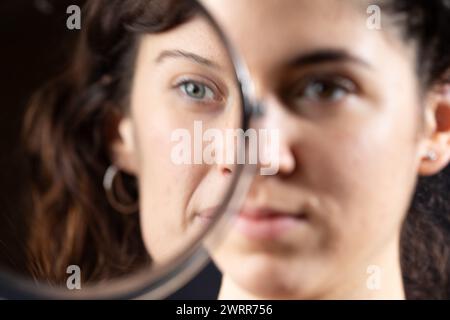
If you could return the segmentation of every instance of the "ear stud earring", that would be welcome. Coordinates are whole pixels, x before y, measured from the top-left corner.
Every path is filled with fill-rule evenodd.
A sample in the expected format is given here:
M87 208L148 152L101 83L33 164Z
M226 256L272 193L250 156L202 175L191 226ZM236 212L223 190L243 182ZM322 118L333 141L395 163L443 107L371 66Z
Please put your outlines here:
M438 158L437 153L433 150L431 150L427 152L425 158L430 161L436 161Z

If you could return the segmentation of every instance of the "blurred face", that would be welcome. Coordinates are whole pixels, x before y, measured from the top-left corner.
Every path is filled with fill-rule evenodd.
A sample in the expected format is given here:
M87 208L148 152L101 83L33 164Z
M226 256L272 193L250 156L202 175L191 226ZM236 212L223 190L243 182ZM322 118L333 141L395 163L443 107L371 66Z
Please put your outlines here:
M136 63L131 96L130 116L122 121L119 128L123 144L118 161L120 166L138 177L139 183L141 228L145 244L154 262L163 262L188 247L189 241L198 236L211 219L214 207L218 205L232 177L232 167L216 163L207 165L202 158L199 163L194 157L197 150L204 151L203 146L206 142L201 134L212 128L220 130L236 127L240 124L240 113L237 104L239 95L236 89L233 69L227 57L226 52L214 31L202 17L196 17L174 29L158 34L145 35L141 41Z
M280 170L276 176L257 176L243 208L233 229L220 247L213 251L213 257L225 276L224 280L255 296L270 298L315 298L340 293L344 296L353 290L366 290L367 268L372 265L398 267L398 247L401 225L409 205L424 147L420 138L421 104L415 70L414 49L406 45L392 26L383 26L382 30L374 31L367 28L367 5L360 1L238 0L204 0L205 4L218 20L246 62L255 87L255 97L265 105L266 115L252 123L256 126L280 129Z

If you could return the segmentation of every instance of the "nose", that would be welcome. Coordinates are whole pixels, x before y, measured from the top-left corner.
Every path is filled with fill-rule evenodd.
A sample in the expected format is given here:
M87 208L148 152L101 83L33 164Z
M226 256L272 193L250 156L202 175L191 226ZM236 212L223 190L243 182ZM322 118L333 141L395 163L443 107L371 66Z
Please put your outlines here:
M297 160L295 154L295 144L301 133L301 128L294 127L289 124L292 122L292 116L287 109L279 99L272 97L259 100L251 106L252 116L250 122L250 128L254 128L258 131L258 135L261 140L259 146L262 150L263 157L258 157L258 166L261 168L268 163L277 164L277 171L274 173L279 176L289 176L295 172L297 165ZM271 138L264 140L264 134Z
M222 164L218 164L218 169L221 175L225 177L231 176L231 175L234 171L231 165L224 163L220 163Z

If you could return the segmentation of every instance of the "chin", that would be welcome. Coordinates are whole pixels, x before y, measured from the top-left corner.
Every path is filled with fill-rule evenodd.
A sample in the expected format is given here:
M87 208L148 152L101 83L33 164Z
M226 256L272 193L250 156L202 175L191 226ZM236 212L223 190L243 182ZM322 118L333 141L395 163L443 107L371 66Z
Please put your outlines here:
M309 299L315 295L314 283L318 278L313 274L307 272L303 266L298 263L298 258L282 258L259 254L248 254L250 255L233 258L225 258L223 262L219 258L217 262L218 266L228 278L232 280L234 284L242 290L253 296L263 299Z

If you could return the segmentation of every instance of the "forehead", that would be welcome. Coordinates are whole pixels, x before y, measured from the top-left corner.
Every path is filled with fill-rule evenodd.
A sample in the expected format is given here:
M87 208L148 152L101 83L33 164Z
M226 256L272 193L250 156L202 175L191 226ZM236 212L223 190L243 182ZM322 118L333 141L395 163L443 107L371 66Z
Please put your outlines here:
M176 27L160 33L156 33L145 35L142 39L140 49L141 60L151 63L157 61L162 52L166 50L181 51L187 52L195 55L213 63L223 70L230 69L230 63L226 48L217 31L204 16L198 14L186 22L181 24Z
M383 36L381 31L370 30L367 26L368 15L367 10L368 4L363 0L222 0L203 0L203 2L224 29L226 33L247 59L249 64L270 66L278 62L285 61L292 58L293 54L298 55L312 50L329 49L339 49L350 51L359 56L369 55L373 53L375 42L380 41Z

